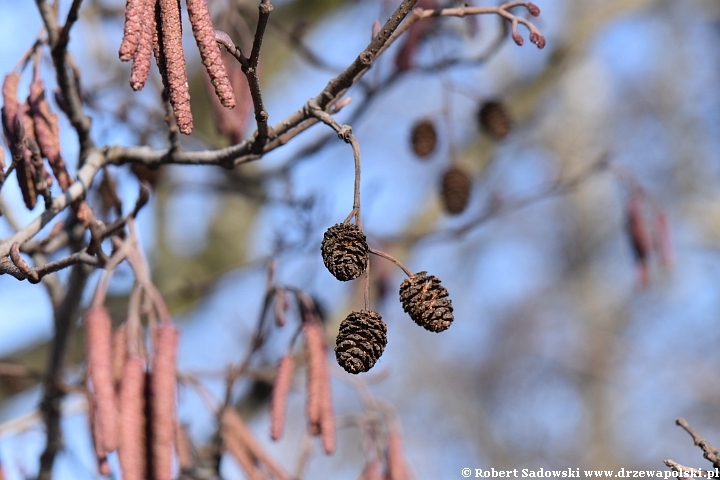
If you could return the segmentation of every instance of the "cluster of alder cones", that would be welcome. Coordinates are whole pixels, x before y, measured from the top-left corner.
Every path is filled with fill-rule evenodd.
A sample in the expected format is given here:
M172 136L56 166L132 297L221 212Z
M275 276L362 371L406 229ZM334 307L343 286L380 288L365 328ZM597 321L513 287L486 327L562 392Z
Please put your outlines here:
M193 127L193 120L190 108L190 99L184 54L182 44L182 20L179 0L127 0L123 38L119 51L119 56L122 61L132 61L130 84L134 90L142 90L149 74L151 59L153 53L162 78L165 91L172 106L179 130L184 134L191 134ZM233 108L237 102L216 39L206 0L186 0L188 14L193 33L197 43L202 61L214 87L216 94L224 107Z
M337 362L348 372L356 374L370 370L381 356L387 344L387 326L378 313L370 310L352 311L341 323L335 349ZM454 319L452 304L446 288L442 286L439 279L423 271L410 276L401 283L399 291L400 301L405 312L419 325L432 332L441 332L449 328ZM357 278L365 272L368 264L368 254L370 250L364 234L358 226L348 223L340 223L331 227L325 232L321 247L324 264L333 276L341 281L349 281Z
M444 209L448 214L457 215L463 212L469 203L472 186L472 177L466 169L454 163L441 176L440 187L440 197ZM510 133L512 124L509 114L501 101L491 100L481 104L477 112L477 120L481 130L494 140L502 139ZM432 120L425 118L415 123L411 129L410 141L413 152L419 159L425 159L436 150L438 136L436 128Z

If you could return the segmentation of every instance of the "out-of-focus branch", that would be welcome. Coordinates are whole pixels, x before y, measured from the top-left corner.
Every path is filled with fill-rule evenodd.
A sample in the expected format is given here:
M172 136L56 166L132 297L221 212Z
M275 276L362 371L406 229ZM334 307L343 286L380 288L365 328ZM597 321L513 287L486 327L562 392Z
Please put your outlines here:
M702 449L704 458L711 462L715 468L720 468L720 450L705 440L698 432L693 429L685 419L681 417L676 420L676 424L682 428L692 437L694 444Z
M71 271L68 283L68 289L64 300L54 312L54 325L55 329L45 377L43 384L44 393L40 408L46 424L46 446L40 460L40 471L38 475L38 480L50 480L52 476L52 468L56 454L62 446L62 436L60 428L61 403L65 393L61 383L62 372L67 343L71 326L79 314L79 307L88 277L92 268L83 264L76 264Z
M46 29L51 50L51 54L56 73L57 82L66 106L66 113L73 127L77 132L80 145L80 156L81 162L94 145L90 132L91 119L83 111L77 82L78 80L69 60L69 55L67 51L67 45L69 41L69 32L77 17L77 13L82 1L74 0L65 25L60 29L53 9L46 0L35 0L43 20Z

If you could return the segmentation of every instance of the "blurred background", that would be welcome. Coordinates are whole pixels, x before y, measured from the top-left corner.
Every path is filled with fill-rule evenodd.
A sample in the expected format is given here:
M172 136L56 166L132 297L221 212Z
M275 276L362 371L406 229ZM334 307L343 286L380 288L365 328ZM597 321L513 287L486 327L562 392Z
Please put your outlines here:
M542 51L527 41L519 48L497 15L429 22L414 46L399 40L347 94L353 99L336 117L352 126L362 153L362 217L369 244L398 258L413 272L424 270L439 277L452 298L456 320L448 331L436 335L416 326L402 310L397 292L404 273L386 260L372 256L371 306L388 324L388 347L373 371L362 376L373 395L391 405L400 420L407 461L416 479L458 479L462 468L629 469L663 470L666 457L692 467L711 467L674 420L682 415L712 443L720 443L720 391L717 317L720 310L720 108L719 72L720 2L704 0L536 0L543 14L532 20L548 40ZM172 166L153 171L110 166L127 213L134 207L139 177L154 183L151 201L138 217L138 230L156 282L181 329L180 372L195 375L217 399L224 396L224 371L247 353L262 305L269 259L276 260L276 282L305 289L320 305L332 345L341 319L362 307L363 280L339 283L324 268L319 250L324 230L345 218L352 208L353 164L351 148L319 124L261 160L230 172L210 167ZM313 97L369 43L373 21L386 19L398 1L277 0L263 48L261 83L272 125ZM149 145L160 150L166 143L160 79L153 67L152 84L138 94L128 87L129 66L118 61L124 1L85 0L69 47L82 73L83 92L97 145ZM290 472L305 461L304 372L298 369L290 396L287 432L278 443L269 440L268 400L273 369L291 339L298 317L290 308L286 329L272 329L267 345L253 358L253 368L270 374L238 382L232 398L256 435ZM0 360L42 372L53 329L51 303L42 287L0 277ZM10 480L35 476L45 437L36 409L41 395L37 378L0 376L0 459ZM352 419L363 411L357 388L330 357L335 412L338 417L338 451L330 457L311 444L303 478L357 479L365 465L362 435ZM182 143L189 151L228 146L229 136L218 132L205 77L188 24L184 30L196 131ZM42 25L34 3L0 0L0 69L5 75L35 41ZM56 479L97 478L81 395L66 399L66 447L56 460ZM256 20L257 4L244 0L210 0L216 25L248 49ZM209 443L215 427L213 414L193 390L181 386L179 416L197 445ZM441 196L443 174L454 165L472 178L468 205L460 214L449 214ZM133 275L122 266L112 280L108 304L117 323L124 319ZM423 119L432 122L437 142L426 156L418 156L411 140L414 126ZM3 200L22 226L43 208L28 213L13 180L2 189ZM505 133L481 125L479 111L489 101L498 102L511 128ZM84 357L82 330L77 322L68 359L70 378L78 378ZM72 167L78 151L76 134L60 114L64 156ZM223 478L244 478L233 459L222 462ZM254 131L252 113L238 127L243 138ZM46 58L43 77L51 90L55 79ZM646 228L651 243L638 246L638 229ZM0 217L0 238L12 234L10 224ZM90 201L102 214L100 195L91 191ZM71 2L60 2L61 16Z

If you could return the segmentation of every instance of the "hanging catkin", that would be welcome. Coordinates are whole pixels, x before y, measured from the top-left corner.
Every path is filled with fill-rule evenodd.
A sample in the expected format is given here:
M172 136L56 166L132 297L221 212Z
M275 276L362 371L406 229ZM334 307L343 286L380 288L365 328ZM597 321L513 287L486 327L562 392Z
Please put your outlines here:
M139 41L139 36L143 26L143 20L142 9L147 0L127 0L126 3L124 29L122 41L119 50L118 54L121 61L128 61L134 58Z
M132 56L133 63L132 65L130 83L132 89L136 91L143 88L149 75L153 45L154 30L156 30L155 13L156 0L135 0L139 2L137 15L140 21L138 23L135 37L136 41L136 49Z
M154 346L155 354L152 361L151 384L151 405L152 417L151 421L153 465L154 480L171 480L174 429L176 374L176 359L178 340L178 331L176 327L170 324L164 323L157 327L154 336Z
M161 21L161 29L160 46L164 60L165 74L169 91L169 98L181 133L188 135L193 131L193 120L190 108L190 96L183 49L182 44L182 30L179 0L159 0Z
M124 480L142 480L146 479L145 450L146 443L145 392L145 381L146 377L143 359L137 356L128 356L124 363L120 392L121 435L119 449L119 459Z
M281 438L283 432L285 421L287 406L287 399L292 381L292 377L294 366L294 361L291 353L288 353L280 359L273 388L271 400L271 439L276 440Z
M104 306L93 305L85 313L83 318L86 331L87 365L90 381L92 386L97 407L97 420L102 439L102 446L106 452L114 451L118 445L118 422L112 369L111 330L111 321L110 316Z
M233 108L237 102L224 64L221 57L221 53L215 38L215 33L206 0L187 0L188 15L199 50L201 58L213 85L217 96L224 107Z

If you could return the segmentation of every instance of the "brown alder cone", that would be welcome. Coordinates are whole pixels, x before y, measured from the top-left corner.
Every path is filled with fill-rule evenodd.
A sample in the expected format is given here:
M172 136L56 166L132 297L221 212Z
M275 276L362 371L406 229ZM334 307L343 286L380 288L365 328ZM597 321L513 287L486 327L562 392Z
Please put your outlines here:
M149 75L153 45L154 32L156 28L155 21L155 0L134 0L139 2L137 14L141 21L137 24L136 37L136 49L133 54L132 58L133 62L131 70L130 84L132 89L136 91L141 90L144 86Z
M88 419L90 426L90 431L97 462L99 473L104 476L109 476L111 472L107 457L106 451L103 447L102 433L97 418L97 403L91 391L88 389L86 392L88 411Z
M225 108L235 108L236 99L224 64L221 57L221 53L215 38L215 33L206 0L186 0L189 19L200 52L200 56L215 89L216 94Z
M470 175L463 169L453 164L443 175L441 189L441 197L444 209L450 214L456 215L462 213L467 206L470 198L472 183Z
M45 90L43 81L38 76L30 83L30 94L28 100L30 112L34 126L34 135L37 142L43 155L48 161L62 191L66 191L68 187L72 184L72 180L67 171L65 163L61 155L60 148L60 141L57 115L51 112L45 96Z
M413 151L418 157L423 158L428 156L435 150L437 143L437 133L434 125L432 121L428 119L424 119L414 124L411 133L411 143Z
M124 364L120 389L120 403L121 433L119 449L119 460L124 480L142 480L146 478L145 452L146 440L145 395L145 383L146 377L143 359L137 356L128 356Z
M178 331L175 326L163 323L157 327L154 336L154 346L155 354L152 361L151 384L151 418L153 470L155 480L171 480L174 431L175 397L176 383L176 358L178 342Z
M482 104L477 114L480 125L485 132L495 139L500 139L509 134L512 128L512 121L506 108L501 101L491 100Z
M271 400L271 439L276 440L281 438L283 431L285 422L287 406L287 400L290 389L294 367L294 360L291 354L289 353L280 359L274 384Z
M111 353L111 320L109 314L104 306L97 306L93 305L85 313L83 317L86 333L87 367L97 406L97 420L101 434L102 446L106 452L114 451L118 445L118 419L113 381Z
M161 20L161 34L160 43L169 93L170 102L177 120L179 131L184 134L189 135L193 128L193 121L190 106L190 97L182 41L182 29L179 0L159 0Z

